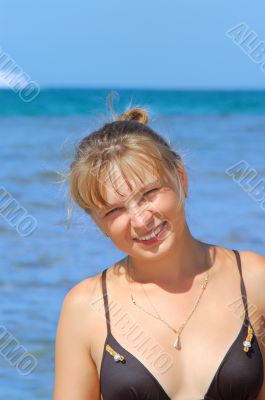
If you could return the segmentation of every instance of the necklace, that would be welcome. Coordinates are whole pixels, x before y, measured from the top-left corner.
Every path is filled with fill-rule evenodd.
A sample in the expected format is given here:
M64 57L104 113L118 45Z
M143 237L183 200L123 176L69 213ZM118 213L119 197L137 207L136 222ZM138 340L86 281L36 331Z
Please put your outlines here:
M180 336L184 328L196 309L198 304L207 285L209 278L209 274L207 270L206 272L203 281L200 294L199 295L190 313L184 322L177 330L170 326L167 321L166 321L161 317L151 301L145 290L143 285L141 283L141 285L146 296L150 304L154 310L156 314L157 315L155 315L144 309L141 305L137 304L131 290L130 297L133 304L146 313L162 322L177 335L177 336L174 342L173 347L179 350L181 349L181 347ZM127 258L127 267L129 270L129 255ZM133 272L133 277L134 275L134 270ZM130 284L129 282L130 286L131 288L131 282ZM133 267L131 267L132 269L133 271ZM135 283L135 278L134 281Z

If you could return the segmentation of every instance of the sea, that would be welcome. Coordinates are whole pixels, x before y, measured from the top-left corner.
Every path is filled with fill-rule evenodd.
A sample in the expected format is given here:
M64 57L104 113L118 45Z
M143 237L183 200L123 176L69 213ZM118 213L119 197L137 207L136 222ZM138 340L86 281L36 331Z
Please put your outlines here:
M187 221L193 236L205 242L241 251L255 251L265 256L265 90L180 90L90 89L57 88L53 89L42 89L37 97L30 102L26 102L16 93L11 90L0 90L0 250L0 399L17 400L47 400L52 398L54 378L54 349L58 318L63 300L68 291L81 280L98 273L124 256L99 230L82 210L69 202L67 183L65 178L79 140L112 119L110 101L117 115L129 107L143 107L148 110L150 119L149 124L167 140L182 157L188 175L189 185L186 213ZM70 222L67 213L69 205L71 210Z

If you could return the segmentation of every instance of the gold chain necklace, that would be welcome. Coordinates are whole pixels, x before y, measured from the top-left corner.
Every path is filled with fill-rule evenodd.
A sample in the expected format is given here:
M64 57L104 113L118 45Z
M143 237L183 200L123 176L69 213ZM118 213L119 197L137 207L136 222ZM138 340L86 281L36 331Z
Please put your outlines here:
M181 349L180 336L184 328L189 320L193 314L201 298L203 293L206 288L209 278L209 274L207 270L202 285L201 291L191 311L191 312L187 318L184 322L179 328L178 330L175 329L171 326L162 318L161 317L151 301L144 288L142 284L141 285L148 300L154 310L156 314L156 315L153 314L145 310L141 305L137 304L134 297L132 293L132 288L130 295L132 303L140 309L151 316L161 321L162 322L177 335L177 337L174 342L173 347L179 350ZM127 267L129 270L129 255L127 258ZM130 286L131 288L131 284L129 281ZM133 277L134 275L134 270L133 272ZM131 266L132 270L134 269ZM135 278L134 281L135 283Z

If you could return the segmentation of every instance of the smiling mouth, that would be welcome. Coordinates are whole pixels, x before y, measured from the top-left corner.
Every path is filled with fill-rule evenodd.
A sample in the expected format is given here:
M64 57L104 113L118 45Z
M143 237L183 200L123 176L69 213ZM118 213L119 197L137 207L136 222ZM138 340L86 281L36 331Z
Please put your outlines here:
M160 224L154 229L152 231L150 234L144 236L138 237L133 238L133 240L141 240L146 241L156 237L164 228L166 225L167 224L166 221L165 221Z

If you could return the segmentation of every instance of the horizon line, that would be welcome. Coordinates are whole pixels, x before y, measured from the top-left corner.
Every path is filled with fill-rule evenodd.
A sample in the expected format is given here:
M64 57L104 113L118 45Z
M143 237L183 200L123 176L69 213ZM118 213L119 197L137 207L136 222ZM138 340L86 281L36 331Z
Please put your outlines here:
M91 86L57 85L40 85L40 90L92 90L113 91L117 90L126 91L185 91L227 91L225 92L234 91L265 91L265 87L252 87L254 86L246 87L125 87L127 86L119 87L120 86L114 87ZM0 90L5 91L13 91L12 87L1 87L0 85Z

